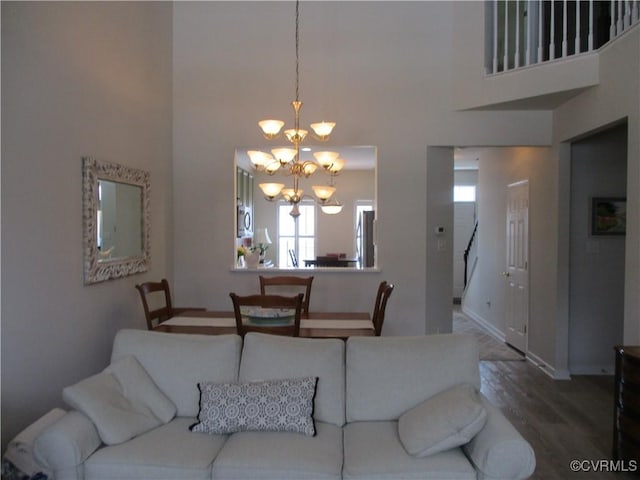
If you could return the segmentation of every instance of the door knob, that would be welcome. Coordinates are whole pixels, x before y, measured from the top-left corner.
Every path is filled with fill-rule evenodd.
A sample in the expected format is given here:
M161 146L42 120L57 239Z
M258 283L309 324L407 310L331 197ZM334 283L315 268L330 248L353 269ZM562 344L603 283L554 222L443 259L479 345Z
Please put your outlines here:
M506 277L510 277L510 273L505 271L506 272L502 272L502 275Z

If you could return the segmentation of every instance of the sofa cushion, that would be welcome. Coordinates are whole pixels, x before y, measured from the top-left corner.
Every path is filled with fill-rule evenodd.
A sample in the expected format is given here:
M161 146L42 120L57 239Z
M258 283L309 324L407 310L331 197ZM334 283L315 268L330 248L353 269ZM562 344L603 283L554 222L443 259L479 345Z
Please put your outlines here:
M239 375L240 381L253 381L269 379L281 379L310 376L318 377L314 416L315 420L330 423L339 426L344 424L345 379L344 372L344 341L336 339L307 339L255 333L250 333L245 336Z
M468 443L462 447L464 451L478 470L478 478L488 479L497 478L522 479L529 478L534 472L536 463L535 454L531 445L521 435L500 409L491 404L487 398L480 394L479 398L487 413L487 420L481 431Z
M423 457L466 444L481 430L486 421L487 414L480 402L475 388L467 384L462 384L440 393L424 401L401 416L398 422L398 431L400 440L408 453L419 457Z
M318 480L341 479L343 452L342 429L334 425L316 421L316 436L310 437L291 433L275 432L242 432L231 435L214 462L213 477L217 480L245 480L249 479L262 480L302 480L309 479Z
M66 403L88 416L96 427L102 441L108 445L121 443L171 420L175 416L176 407L158 388L134 356L127 356L116 361L101 373L90 377L74 385L63 389L63 398Z
M158 386L176 406L178 416L196 417L198 411L199 393L197 387L198 382L214 382L219 383L236 381L240 359L241 339L236 335L200 335L178 334L126 329L118 332L114 340L112 355L112 362L127 355L134 355Z
M397 421L377 421L373 422L356 422L348 424L344 427L344 460L343 479L378 480L394 480L401 479L406 480L453 479L457 480L476 479L476 472L460 448L455 448L423 458L416 457L408 454L402 445L398 436Z
M305 377L296 379L270 380L254 382L213 384L209 383L199 384L200 396L200 410L198 416L198 422L190 427L193 432L224 434L246 431L267 431L301 433L308 436L315 435L313 411L317 377Z
M213 460L226 442L227 436L190 433L188 427L195 420L191 418L177 417L171 422L119 445L102 448L92 455L85 464L85 480L117 480L146 479L151 480L210 479Z
M480 389L479 360L479 349L476 341L472 336L459 334L436 335L405 337L349 337L346 347L346 418L348 422L375 420L397 420L403 413L429 397L461 383L472 384L476 389Z

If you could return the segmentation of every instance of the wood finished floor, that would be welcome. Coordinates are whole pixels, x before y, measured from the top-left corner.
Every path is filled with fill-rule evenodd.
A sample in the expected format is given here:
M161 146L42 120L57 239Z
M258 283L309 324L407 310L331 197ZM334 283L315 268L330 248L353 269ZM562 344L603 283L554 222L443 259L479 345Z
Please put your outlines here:
M533 479L546 480L563 480L572 478L625 480L640 477L627 473L609 473L603 472L573 473L570 468L570 462L575 459L582 460L592 460L611 459L613 406L613 376L574 376L568 381L553 380L529 362L517 361L480 361L480 367L482 383L481 390L494 404L499 407L534 448L537 464Z

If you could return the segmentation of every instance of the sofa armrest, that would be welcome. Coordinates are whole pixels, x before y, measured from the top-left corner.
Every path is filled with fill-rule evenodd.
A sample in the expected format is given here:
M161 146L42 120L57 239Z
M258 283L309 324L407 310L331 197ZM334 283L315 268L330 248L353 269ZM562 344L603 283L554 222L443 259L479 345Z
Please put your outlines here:
M36 439L34 443L34 456L39 463L55 472L55 478L82 478L83 463L102 443L98 433L94 425L88 417L77 411L70 411L42 432Z
M482 430L467 444L463 448L464 452L480 472L479 479L510 479L517 480L527 478L533 474L535 467L535 454L531 446L515 428L499 409L492 405L485 396L479 395L487 414L487 421Z

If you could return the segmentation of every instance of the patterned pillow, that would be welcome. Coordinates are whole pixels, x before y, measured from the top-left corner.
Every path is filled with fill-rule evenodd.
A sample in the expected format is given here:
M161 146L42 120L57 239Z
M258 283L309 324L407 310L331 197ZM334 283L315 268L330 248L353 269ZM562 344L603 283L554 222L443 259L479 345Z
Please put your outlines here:
M269 431L301 433L308 436L315 436L315 428L313 414L317 377L304 377L300 378L239 383L199 383L200 397L200 409L197 418L198 422L190 426L190 431L214 434L226 434L244 431Z

